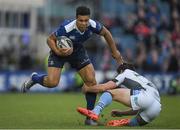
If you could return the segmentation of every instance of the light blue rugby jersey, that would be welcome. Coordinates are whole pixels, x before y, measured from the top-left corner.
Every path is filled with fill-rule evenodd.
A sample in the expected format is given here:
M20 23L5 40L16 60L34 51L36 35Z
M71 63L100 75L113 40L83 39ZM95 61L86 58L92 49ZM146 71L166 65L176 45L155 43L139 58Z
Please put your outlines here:
M91 19L89 19L89 24L86 31L82 33L82 32L79 31L76 25L76 20L67 20L63 22L60 26L54 33L56 37L62 36L66 36L72 40L73 44L73 46L75 46L82 45L84 41L85 41L93 35L93 33L99 34L101 31L103 27L104 26L100 23Z

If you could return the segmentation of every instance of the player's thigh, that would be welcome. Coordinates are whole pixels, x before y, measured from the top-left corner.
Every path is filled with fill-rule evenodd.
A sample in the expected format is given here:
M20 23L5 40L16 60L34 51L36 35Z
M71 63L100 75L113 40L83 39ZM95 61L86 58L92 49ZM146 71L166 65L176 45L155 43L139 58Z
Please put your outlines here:
M57 56L54 52L51 51L48 59L48 69L47 71L48 75L46 79L45 80L46 87L47 86L53 87L58 85L60 78L61 71L65 62L68 60L64 57Z
M91 64L89 64L87 65L78 71L78 72L80 75L85 84L87 84L89 86L95 85L96 83L95 75L95 71L93 65Z
M48 67L47 73L48 73L47 79L49 83L51 83L53 85L57 86L57 85L59 82L62 68L52 67Z
M120 89L116 89L108 90L108 92L110 92L112 94L113 100L121 103L129 107L131 107L130 98L130 89L122 88L118 88Z

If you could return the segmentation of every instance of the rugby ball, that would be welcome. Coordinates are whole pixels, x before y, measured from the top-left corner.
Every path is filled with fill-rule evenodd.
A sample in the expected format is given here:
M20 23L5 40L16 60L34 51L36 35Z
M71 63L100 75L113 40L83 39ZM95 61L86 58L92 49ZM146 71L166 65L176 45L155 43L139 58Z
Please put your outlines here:
M72 48L73 47L73 43L72 43L71 39L67 38L69 37L63 36L61 36L57 38L57 44L56 42L57 46L57 47L62 48Z

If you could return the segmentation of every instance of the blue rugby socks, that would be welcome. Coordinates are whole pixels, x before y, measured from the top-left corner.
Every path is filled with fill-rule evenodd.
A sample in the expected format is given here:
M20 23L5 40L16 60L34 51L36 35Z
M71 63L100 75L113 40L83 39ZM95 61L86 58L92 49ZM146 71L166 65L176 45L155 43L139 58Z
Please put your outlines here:
M129 126L140 126L138 122L136 117L135 117L131 119L129 123Z
M96 95L98 94L94 93L86 93L85 95L87 103L87 109L92 110L94 107L96 99Z
M104 108L110 104L111 104L112 100L112 95L108 92L104 92L101 96L98 102L98 103L93 110L94 113L98 115L99 115Z
M48 76L44 74L42 75L34 74L32 77L33 82L36 83L40 83L38 84L43 85L43 81L45 76Z

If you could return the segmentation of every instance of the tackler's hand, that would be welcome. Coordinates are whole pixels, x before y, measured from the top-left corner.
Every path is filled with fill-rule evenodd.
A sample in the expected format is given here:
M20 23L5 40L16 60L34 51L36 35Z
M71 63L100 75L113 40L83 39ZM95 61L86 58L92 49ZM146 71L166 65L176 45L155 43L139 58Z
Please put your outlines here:
M118 65L124 64L122 63L124 62L122 57L119 51L115 51L117 52L112 53L112 56L116 61Z
M122 117L122 115L120 111L118 110L112 110L111 112L111 116L114 117Z

